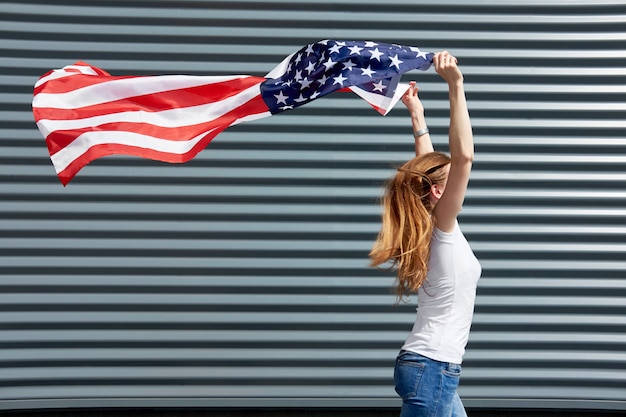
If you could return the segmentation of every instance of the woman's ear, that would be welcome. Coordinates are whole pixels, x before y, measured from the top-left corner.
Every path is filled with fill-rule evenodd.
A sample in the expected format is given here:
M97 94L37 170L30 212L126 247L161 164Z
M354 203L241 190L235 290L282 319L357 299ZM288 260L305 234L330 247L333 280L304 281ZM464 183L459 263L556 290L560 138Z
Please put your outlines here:
M438 184L433 184L431 187L431 195L437 200L439 200L441 197L443 193L443 187L442 187Z

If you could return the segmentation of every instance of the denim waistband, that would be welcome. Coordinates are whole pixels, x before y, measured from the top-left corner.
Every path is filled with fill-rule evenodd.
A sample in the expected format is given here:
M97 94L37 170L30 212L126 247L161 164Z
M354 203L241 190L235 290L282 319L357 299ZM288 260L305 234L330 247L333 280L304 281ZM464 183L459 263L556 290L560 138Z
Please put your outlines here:
M423 362L430 362L439 366L443 369L449 371L456 371L460 370L461 364L454 363L448 362L444 362L436 360L415 352L404 350L400 350L400 351L397 357L398 360L414 361Z

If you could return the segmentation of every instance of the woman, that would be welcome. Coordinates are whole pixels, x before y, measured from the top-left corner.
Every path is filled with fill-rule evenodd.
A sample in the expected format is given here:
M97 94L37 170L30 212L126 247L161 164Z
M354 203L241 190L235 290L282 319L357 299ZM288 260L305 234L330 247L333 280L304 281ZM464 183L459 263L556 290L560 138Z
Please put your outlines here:
M370 255L372 266L379 266L389 261L397 273L397 294L400 299L416 291L419 296L416 321L397 358L394 375L397 392L402 398L401 416L458 417L466 414L457 392L463 355L468 338L473 312L476 287L482 269L458 227L457 216L462 207L473 161L473 136L465 97L462 74L457 65L457 59L446 51L435 54L433 63L436 71L448 84L450 107L449 144L450 156L434 151L424 117L424 109L417 95L414 81L402 100L409 110L414 131L416 157L403 165L388 183L383 200L382 227Z

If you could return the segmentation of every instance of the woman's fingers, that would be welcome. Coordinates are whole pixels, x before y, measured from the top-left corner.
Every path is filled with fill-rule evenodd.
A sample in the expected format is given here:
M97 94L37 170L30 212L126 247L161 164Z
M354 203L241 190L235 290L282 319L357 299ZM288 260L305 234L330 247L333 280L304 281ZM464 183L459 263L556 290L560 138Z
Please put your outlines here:
M405 97L409 98L410 97L417 97L418 89L418 88L415 81L410 81L409 83L409 87L405 93Z
M409 81L409 87L406 91L404 95L402 96L401 100L406 106L410 111L423 111L423 107L418 96L418 88L415 81Z
M452 55L447 51L441 51L443 52L436 53L433 59L433 63L435 64L435 69L438 74L448 82L455 82L462 78L462 75L457 65L458 61L457 58Z
M443 52L436 53L433 59L436 68L439 68L445 66L456 65L458 62L457 58L453 56L447 51L441 51Z

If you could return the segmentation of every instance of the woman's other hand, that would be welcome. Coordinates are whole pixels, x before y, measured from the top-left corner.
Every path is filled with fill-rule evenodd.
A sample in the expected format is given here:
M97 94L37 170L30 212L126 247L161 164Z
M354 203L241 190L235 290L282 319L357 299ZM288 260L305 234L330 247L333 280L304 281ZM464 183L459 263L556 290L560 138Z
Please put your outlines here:
M404 105L406 106L410 113L424 114L424 108L418 96L418 88L415 81L409 81L409 87L406 92L401 99Z
M443 51L435 54L433 60L435 67L435 71L450 85L459 84L463 82L463 74L457 65L458 61L456 57L452 56L448 51Z

